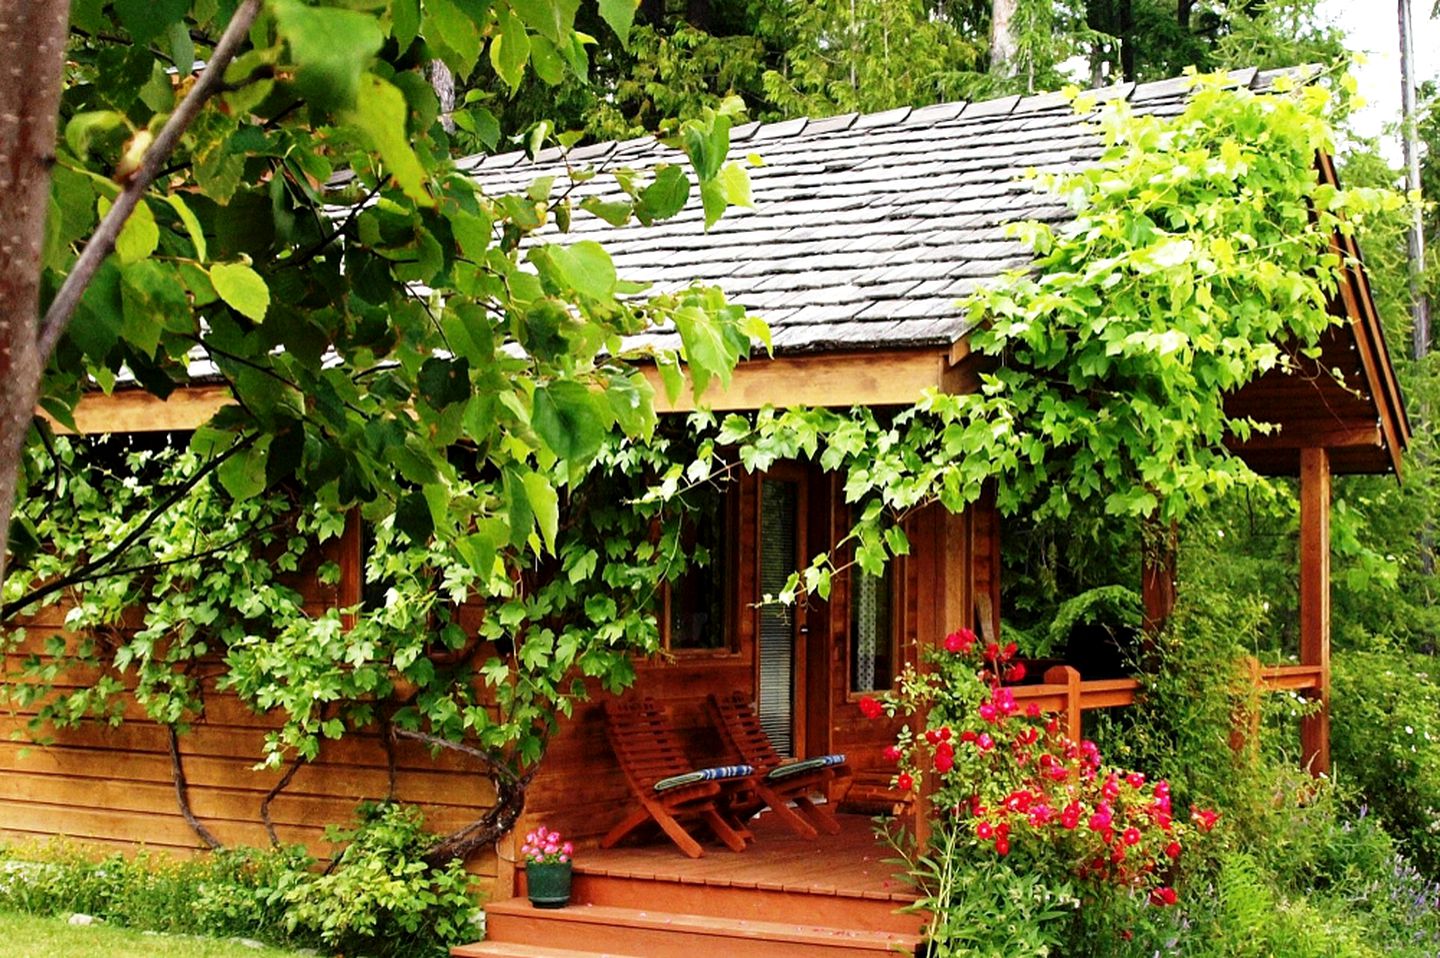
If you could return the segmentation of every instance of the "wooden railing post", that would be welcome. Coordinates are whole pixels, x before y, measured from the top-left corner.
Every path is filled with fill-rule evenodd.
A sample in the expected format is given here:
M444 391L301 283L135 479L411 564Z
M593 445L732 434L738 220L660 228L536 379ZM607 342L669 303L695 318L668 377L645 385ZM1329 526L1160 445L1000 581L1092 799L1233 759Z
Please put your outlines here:
M1081 676L1078 670L1068 665L1059 665L1046 670L1042 678L1047 685L1061 685L1065 687L1066 700L1064 725L1066 737L1076 742L1080 742L1082 735Z
M1323 448L1301 449L1300 462L1299 604L1300 663L1320 668L1314 697L1319 703L1319 712L1302 720L1301 733L1301 761L1315 775L1328 773L1330 768L1329 738L1330 666L1330 533L1331 473L1328 452Z
M1259 698L1262 692L1262 677L1260 663L1255 656L1244 656L1238 664L1246 685L1244 697L1236 703L1232 719L1232 729L1230 737L1230 747L1237 753L1258 748L1261 717L1261 709Z

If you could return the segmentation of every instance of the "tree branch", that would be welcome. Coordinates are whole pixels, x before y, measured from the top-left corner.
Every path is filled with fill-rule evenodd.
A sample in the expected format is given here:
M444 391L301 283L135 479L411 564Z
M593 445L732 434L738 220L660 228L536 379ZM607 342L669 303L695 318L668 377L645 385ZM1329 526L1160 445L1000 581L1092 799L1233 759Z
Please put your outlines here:
M189 92L168 119L146 153L140 166L128 180L115 202L87 244L45 314L36 339L39 362L43 366L48 360L69 322L80 300L100 266L112 251L123 226L184 134L211 96L220 89L225 70L247 38L251 26L261 8L261 0L244 0L237 8L208 63Z
M185 775L179 748L178 733L173 725L167 725L169 753L171 758L173 776L178 804L183 817L204 843L212 850L221 849L223 845L194 814L190 805L188 793L188 782Z
M520 784L522 779L502 761L484 751L468 745L418 731L392 727L392 736L416 741L430 746L452 750L479 761L493 772L498 780L502 780L513 785Z
M303 758L296 758L282 777L267 793L261 801L260 810L262 821L272 846L278 848L281 844L273 824L270 812L270 806L272 802L291 782L304 762Z

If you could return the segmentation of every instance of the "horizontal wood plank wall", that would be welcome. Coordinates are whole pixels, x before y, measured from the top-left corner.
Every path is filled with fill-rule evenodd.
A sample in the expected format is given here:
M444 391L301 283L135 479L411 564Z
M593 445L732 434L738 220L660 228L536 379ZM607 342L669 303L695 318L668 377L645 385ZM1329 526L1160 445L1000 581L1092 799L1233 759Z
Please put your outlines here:
M132 702L125 710L127 721L118 727L87 726L50 733L51 743L41 746L22 739L34 709L0 710L0 841L19 842L65 836L108 851L147 848L185 855L202 851L203 845L178 811L165 729L148 720ZM255 715L233 696L214 691L212 679L207 688L205 715L180 742L193 812L224 844L268 846L260 812L260 801L280 778L282 770L256 771L266 731L278 726L278 719ZM316 857L325 858L334 851L324 834L326 824L348 824L359 801L384 798L388 789L387 759L377 734L362 734L323 744L321 761L302 768L270 809L281 842L304 844ZM396 797L423 807L429 828L443 833L472 821L495 800L489 782L458 756L448 753L435 757L415 743L402 743L397 750ZM73 644L80 638L63 630L64 606L46 608L27 624L25 645L0 658L4 681L13 681L25 657L42 649L46 638L60 634ZM296 579L307 608L317 613L339 601L335 588L320 584L311 572ZM487 850L467 864L482 879L496 874L496 856ZM67 676L60 692L82 688L95 677L81 673ZM314 565L334 555L337 544ZM128 622L122 632L140 624Z

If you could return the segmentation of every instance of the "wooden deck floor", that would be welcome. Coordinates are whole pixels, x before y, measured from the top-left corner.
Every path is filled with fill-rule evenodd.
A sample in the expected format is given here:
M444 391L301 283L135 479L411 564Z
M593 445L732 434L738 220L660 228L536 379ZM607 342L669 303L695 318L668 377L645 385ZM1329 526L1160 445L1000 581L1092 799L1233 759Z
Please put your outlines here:
M813 841L800 838L774 822L773 816L763 815L750 824L757 838L744 853L736 853L712 843L706 845L704 858L688 859L669 842L606 849L588 848L577 857L575 868L581 874L679 882L684 883L907 902L915 900L909 886L895 875L896 866L885 861L894 853L874 836L872 820L864 816L841 814L842 832L835 836L822 835Z

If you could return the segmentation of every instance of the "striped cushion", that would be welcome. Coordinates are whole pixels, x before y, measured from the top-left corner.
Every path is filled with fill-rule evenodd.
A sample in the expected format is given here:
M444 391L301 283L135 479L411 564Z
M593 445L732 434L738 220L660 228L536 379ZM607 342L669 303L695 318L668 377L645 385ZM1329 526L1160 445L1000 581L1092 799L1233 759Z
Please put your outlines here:
M656 793L700 782L745 777L754 773L754 767L749 765L733 765L701 769L666 778L656 782L653 786Z
M845 763L846 757L842 754L830 754L805 759L781 765L769 772L766 778L772 780L784 779L802 773L841 765Z

